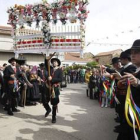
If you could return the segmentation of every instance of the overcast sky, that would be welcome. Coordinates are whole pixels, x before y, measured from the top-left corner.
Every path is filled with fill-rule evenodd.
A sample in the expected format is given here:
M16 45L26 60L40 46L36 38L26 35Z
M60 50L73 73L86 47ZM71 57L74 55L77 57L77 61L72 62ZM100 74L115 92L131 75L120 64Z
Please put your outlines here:
M125 50L130 47L135 39L139 39L140 37L140 15L139 17L140 11L140 0L90 0L90 4L89 4L88 8L90 11L89 16L86 22L86 43L87 45L89 41L90 42L92 43L86 47L85 52L91 52L94 54L96 54L100 52L108 51L116 49L121 49ZM25 4L39 2L42 0L0 0L0 15L1 13L0 20L0 25L8 26L7 25L8 15L6 12L8 7L12 6L15 4ZM52 0L48 0L49 2ZM122 44L127 44L125 45Z

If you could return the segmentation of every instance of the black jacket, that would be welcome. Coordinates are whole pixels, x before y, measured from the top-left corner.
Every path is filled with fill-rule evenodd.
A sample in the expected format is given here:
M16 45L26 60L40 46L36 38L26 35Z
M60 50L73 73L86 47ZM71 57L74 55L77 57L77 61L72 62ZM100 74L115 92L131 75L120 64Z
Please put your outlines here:
M38 70L38 76L42 79L46 78L44 79L46 80L48 76L48 72L46 70L45 68L42 74L42 70Z
M115 69L109 68L107 68L106 71L111 74L112 73L116 73ZM120 68L118 72L120 72L125 68L121 67L123 68Z
M89 79L89 88L95 88L96 85L97 87L97 81L98 79L97 75L96 77L93 75L91 75Z
M60 68L56 69L58 70L53 70L55 69L51 66L50 67L50 74L51 72L52 79L51 83L53 84L62 82L63 76L62 69ZM47 72L48 70L48 62L45 58L45 64Z
M137 69L135 65L134 67L133 63L132 65L130 65L122 70L121 73L121 75L124 75L124 72L130 73L134 73L136 70Z
M19 68L20 67L16 67L16 74L15 72L11 66L12 65L10 65L6 67L4 71L4 78L7 82L11 80L15 80L10 76L13 74L15 74L15 76L18 80L20 75L21 74Z
M135 87L131 85L131 88L132 96L134 100L134 101L136 104L137 105L140 107L140 85L137 87ZM139 71L135 77L139 79L140 81L140 73Z

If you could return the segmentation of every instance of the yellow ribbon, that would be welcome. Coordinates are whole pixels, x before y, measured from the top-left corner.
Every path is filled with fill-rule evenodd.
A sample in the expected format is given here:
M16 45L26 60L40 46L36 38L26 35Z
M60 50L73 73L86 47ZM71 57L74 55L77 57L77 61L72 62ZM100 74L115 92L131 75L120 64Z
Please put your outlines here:
M107 88L104 82L103 81L103 85L106 93L107 93Z
M129 119L128 115L129 105L131 109L135 118L138 125L139 126L137 127L137 125L135 125L135 128L139 128L138 127L140 128L139 125L136 115L131 104L130 97L131 94L130 83L128 85L126 98L125 105L125 116L128 124L132 127L133 127L133 125Z

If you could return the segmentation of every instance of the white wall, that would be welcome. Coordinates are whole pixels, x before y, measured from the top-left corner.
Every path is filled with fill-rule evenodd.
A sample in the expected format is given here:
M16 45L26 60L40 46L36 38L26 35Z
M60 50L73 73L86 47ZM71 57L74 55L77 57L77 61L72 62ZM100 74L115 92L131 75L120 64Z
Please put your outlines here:
M68 66L72 66L73 64L86 65L88 63L86 62L80 62L68 61L64 61L60 63L63 63L60 65Z
M5 35L0 35L0 49L7 50L11 50L13 47L13 40L11 36Z

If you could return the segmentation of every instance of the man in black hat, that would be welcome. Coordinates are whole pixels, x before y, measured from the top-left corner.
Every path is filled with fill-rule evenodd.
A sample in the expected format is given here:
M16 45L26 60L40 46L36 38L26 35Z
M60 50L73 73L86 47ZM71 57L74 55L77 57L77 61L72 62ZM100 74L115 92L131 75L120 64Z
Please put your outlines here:
M109 77L111 77L112 73L115 78L116 74L117 76L121 74L120 73L123 69L123 67L121 63L121 61L119 57L115 57L111 59L113 60L112 61L111 66L112 64L114 69L108 68L106 68L106 71L111 74L110 75ZM115 105L115 109L118 114L119 110L119 105L117 102L116 105L112 104L111 103L111 107L114 107ZM115 81L114 88L117 89L116 85L117 85L118 80L116 79ZM119 95L118 94L116 89L115 92L116 97L117 99ZM116 121L119 121L120 120L119 115L118 115L116 119Z
M18 86L17 80L20 74L20 70L19 69L16 65L17 58L16 60L13 56L12 58L7 61L11 64L5 68L4 73L4 77L7 89L6 94L7 92L8 100L7 98L8 102L8 115L13 115L13 112L17 112L20 111L16 108L17 106L17 105L18 89L19 91Z
M138 93L140 89L140 40L136 40L136 42L135 40L131 48L128 50L126 51L130 52L131 56L132 63L136 66L137 69L136 69L135 73L132 74L125 72L125 74L120 81L122 82L126 82L125 80L129 79L132 86L131 87L132 92L133 94L133 98L137 105L140 107L140 94L138 94Z
M136 67L132 64L131 59L130 53L129 53L127 49L126 51L122 52L120 56L120 59L123 66L123 70L121 71L121 75L124 75L124 72L133 73L136 71Z
M131 61L130 52L129 54L128 50L124 51L120 54L120 59L123 66L123 67L120 72L121 75L117 77L115 73L114 76L114 77L118 79L117 84L117 97L120 103L121 104L117 105L117 111L119 115L120 121L120 126L117 128L120 128L116 131L120 133L119 137L122 137L120 138L125 139L124 135L126 134L124 133L129 133L128 129L129 131L128 127L125 117L125 102L127 91L127 85L122 83L120 83L120 80L123 75L125 75L125 72L130 73L134 73L136 70L136 66L133 65Z
M41 80L44 81L45 81L45 76L46 78L45 73L45 65L46 64L43 63L39 64L40 68L38 71L38 76L40 76Z
M50 99L52 106L52 123L56 123L56 114L57 106L59 102L59 98L60 92L59 87L60 89L60 84L62 81L62 69L59 67L61 64L60 60L57 58L52 58L51 61L52 67L49 68L51 68L50 71L50 75L47 79L48 82L50 83L48 87L48 91L47 93L50 98ZM49 65L49 58L45 59L45 65L48 72L49 72L48 63ZM51 107L48 107L48 109L45 115L47 117L50 112L49 108ZM47 106L49 106L49 105L46 101ZM51 92L49 89L51 88ZM48 74L49 76L49 73ZM51 87L50 86L51 84Z
M39 89L42 96L41 102L42 102L44 107L46 110L45 117L47 117L51 111L51 109L48 103L49 103L50 99L50 95L48 94L49 92L49 90L46 85L47 80L48 76L47 70L45 69L45 65L46 64L43 63L39 64L40 68L38 71L38 75L41 79L41 85L39 85Z
M104 66L101 67L104 69L106 69L107 72L111 74L112 73L116 73L116 71L120 72L121 71L123 67L122 66L121 61L119 57L115 57L111 59L113 60L112 61L111 66L112 64L114 69L109 68Z
M28 86L31 87L32 87L32 85L28 80L26 73L26 64L25 66L26 62L26 59L25 59L21 58L23 59L18 59L17 61L18 67L19 65L20 73L18 81L19 80L20 93L19 106L24 107L26 103L26 93Z
M119 57L114 57L112 60L112 64L115 70L117 70L119 73L121 71L123 66L122 67L121 61Z
M125 83L124 85L119 83L121 82L119 80L117 83L117 94L118 94L117 96L120 103L118 113L119 113L120 121L120 132L124 133L123 132L127 129L127 123L125 117L125 102L127 91L127 87ZM120 59L123 66L123 68L120 73L121 74L120 79L121 77L121 76L125 75L125 72L132 73L134 73L136 70L136 66L133 65L131 61L130 53L127 52L129 51L123 51L120 55Z
M113 73L114 78L117 78L116 82L115 82L117 86L117 90L116 95L120 103L116 106L116 110L119 116L120 122L119 132L124 132L127 127L126 125L126 121L124 113L125 111L125 101L126 97L127 89L126 85L120 85L120 82L118 80L126 73L124 72L133 73L136 71L136 67L132 64L130 54L128 51L125 51L120 54L120 58L116 58L112 59L112 63L115 69L114 73L113 70L109 69L106 69L107 72L112 73ZM123 67L117 67L119 66L118 63L120 63L120 60Z
M126 84L126 80L127 82L129 79L131 86L131 91L133 99L135 103L139 108L140 106L140 93L139 95L140 91L140 40L136 40L136 42L135 40L132 46L129 50L126 51L129 53L130 53L132 62L137 68L135 72L136 73L130 74L132 73L125 72L120 81L121 83ZM131 140L132 140L136 139L134 137L133 129L129 127L129 130L127 134L128 134L128 138Z

